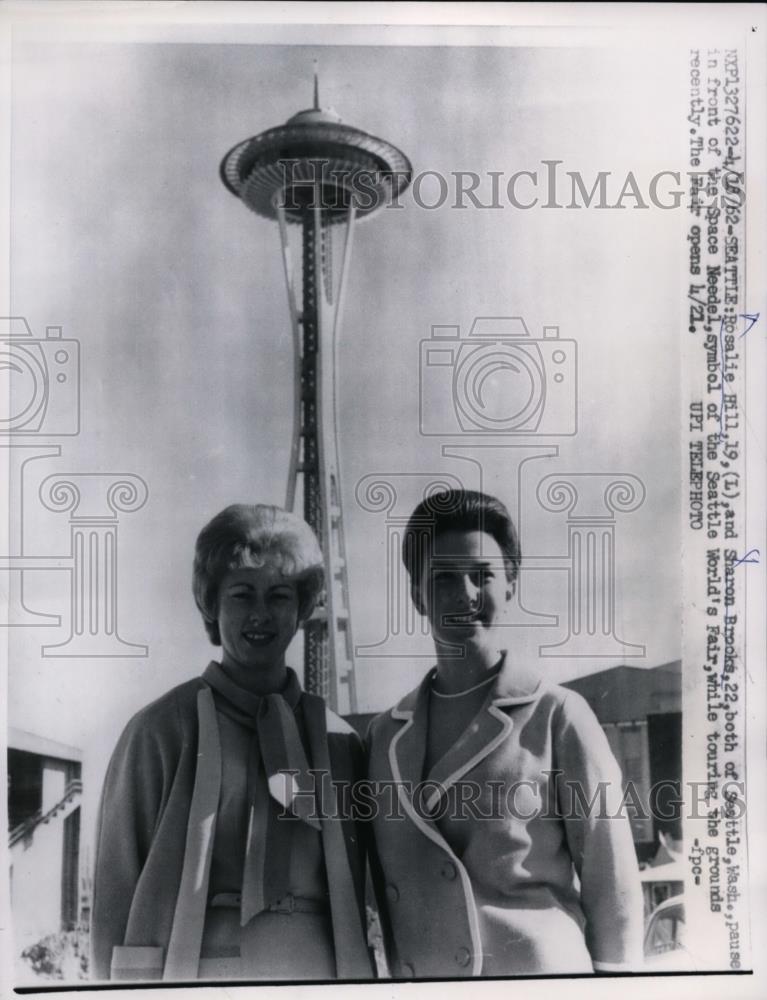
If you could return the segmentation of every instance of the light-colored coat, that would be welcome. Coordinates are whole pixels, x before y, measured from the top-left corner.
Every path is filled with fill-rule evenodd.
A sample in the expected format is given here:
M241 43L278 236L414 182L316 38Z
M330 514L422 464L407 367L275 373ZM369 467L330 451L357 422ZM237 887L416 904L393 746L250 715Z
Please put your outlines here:
M640 967L643 904L629 820L621 813L621 774L602 730L587 703L577 693L543 682L506 662L476 717L427 776L423 774L432 672L392 709L373 720L368 733L369 777L376 795L374 867L388 909L384 925L390 939L390 960L395 978L615 971ZM596 800L592 810L577 805Z
M96 851L91 939L93 976L98 979L116 978L115 957L123 964L118 977L186 981L197 978L217 810L221 788L221 751L212 691L201 677L176 687L139 712L127 725L111 758L102 793ZM300 704L308 737L310 765L317 771L318 804L322 821L321 839L327 876L338 979L373 978L373 966L366 939L364 847L358 826L343 810L326 775L341 783L352 784L361 774L362 750L358 736L345 722L327 709L321 698L303 692Z

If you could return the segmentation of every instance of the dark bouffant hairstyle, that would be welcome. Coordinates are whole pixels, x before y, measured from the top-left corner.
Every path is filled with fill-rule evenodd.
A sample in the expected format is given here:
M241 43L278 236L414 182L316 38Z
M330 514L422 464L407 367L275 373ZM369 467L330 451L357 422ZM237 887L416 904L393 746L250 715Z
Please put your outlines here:
M494 539L503 553L506 578L511 583L517 580L521 558L521 550L515 525L505 505L496 498L477 491L454 489L433 494L425 498L412 513L403 537L402 557L411 581L411 586L420 586L422 572L430 557L432 540L442 534L453 531L467 532L472 531L486 532Z
M274 506L262 504L233 504L217 514L201 531L196 541L193 575L193 594L210 640L215 645L222 644L217 621L219 605L219 586L227 572L246 567L258 568L264 565L265 556L277 557L283 574L298 584L299 618L305 621L311 614L323 589L324 579L323 557L317 538L308 524L296 515Z

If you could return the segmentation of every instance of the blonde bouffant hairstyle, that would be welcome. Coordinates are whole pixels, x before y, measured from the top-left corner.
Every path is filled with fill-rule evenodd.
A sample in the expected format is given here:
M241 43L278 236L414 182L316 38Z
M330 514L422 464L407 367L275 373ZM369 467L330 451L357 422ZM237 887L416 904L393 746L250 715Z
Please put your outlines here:
M276 506L261 504L232 504L216 515L201 531L196 542L193 572L193 594L211 642L215 645L222 645L217 621L219 609L219 586L227 572L238 568L262 568L267 556L275 558L283 574L298 586L299 617L303 622L310 617L320 597L324 583L323 557L318 540L309 525L301 518Z

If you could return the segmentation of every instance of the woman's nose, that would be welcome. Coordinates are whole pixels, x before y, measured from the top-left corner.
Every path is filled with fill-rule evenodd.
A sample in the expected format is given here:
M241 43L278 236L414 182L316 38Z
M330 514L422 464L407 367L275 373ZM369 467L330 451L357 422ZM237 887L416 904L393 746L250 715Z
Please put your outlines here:
M267 621L270 616L270 610L267 603L263 601L254 600L249 609L248 614L248 618L255 623L262 623Z
M477 603L479 596L479 589L475 582L468 575L461 578L459 586L459 599L469 605Z

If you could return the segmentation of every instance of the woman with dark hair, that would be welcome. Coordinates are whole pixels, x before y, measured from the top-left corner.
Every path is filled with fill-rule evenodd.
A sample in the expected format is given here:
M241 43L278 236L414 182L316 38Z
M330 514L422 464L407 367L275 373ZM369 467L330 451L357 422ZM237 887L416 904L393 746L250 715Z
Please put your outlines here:
M302 692L296 675L286 664L285 653L301 622L311 616L323 585L322 554L312 530L299 517L268 505L232 505L213 518L197 538L192 589L210 639L222 648L220 662L212 661L200 677L181 684L139 712L126 726L109 765L102 795L96 853L92 931L93 974L98 979L144 980L372 978L373 968L366 941L364 898L364 857L354 823L341 815L332 782L353 783L361 772L361 744L354 731L316 696Z
M428 619L435 643L437 665L398 704L372 721L369 731L369 779L379 797L372 821L375 845L370 867L388 902L389 960L394 978L501 976L631 971L641 967L642 895L630 825L624 809L621 773L594 713L578 694L549 681L540 666L517 651L508 619L522 557L516 529L505 505L496 498L475 491L455 490L428 496L413 513L403 536L403 555L415 608ZM404 820L388 822L381 793L395 786Z

